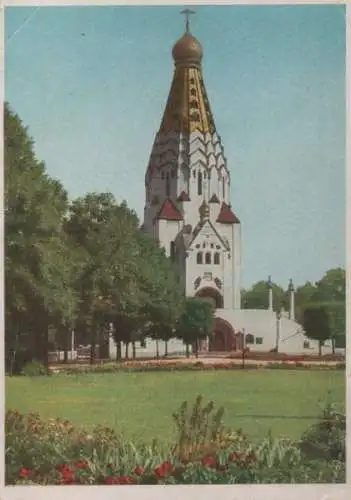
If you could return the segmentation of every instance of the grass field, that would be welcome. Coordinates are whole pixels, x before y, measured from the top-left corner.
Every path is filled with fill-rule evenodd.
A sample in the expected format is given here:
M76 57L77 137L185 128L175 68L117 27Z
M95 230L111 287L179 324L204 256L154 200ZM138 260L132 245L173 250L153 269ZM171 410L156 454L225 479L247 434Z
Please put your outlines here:
M126 438L136 441L151 442L154 437L168 443L174 435L175 429L172 414L185 399L192 403L198 394L202 394L205 402L213 400L217 408L223 405L225 409L224 423L235 429L241 428L254 440L263 438L271 428L274 436L283 435L298 439L304 430L312 424L311 420L280 418L256 418L243 415L318 416L326 402L334 402L339 410L345 410L345 373L341 371L325 371L261 370L263 371L186 372L90 374L72 376L58 375L50 377L20 377L6 378L6 408L27 412L37 412L43 417L62 417L85 427L101 424L114 428Z

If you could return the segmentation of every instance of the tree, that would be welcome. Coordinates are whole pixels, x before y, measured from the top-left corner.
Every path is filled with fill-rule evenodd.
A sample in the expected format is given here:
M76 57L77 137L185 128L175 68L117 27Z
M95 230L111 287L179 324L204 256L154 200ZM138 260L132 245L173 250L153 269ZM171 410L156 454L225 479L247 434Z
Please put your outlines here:
M331 337L332 331L331 333L330 317L325 307L318 304L309 306L304 310L303 319L303 327L307 336L308 337L315 340L318 340L319 344L319 354L321 357L322 351L322 347L325 341Z
M259 281L253 285L250 289L246 290L242 290L242 307L245 309L268 309L269 303L269 290L268 285L266 281ZM287 292L286 292L277 284L273 283L272 287L273 293L273 308L275 311L280 310L282 306L288 309L289 305Z
M194 297L187 297L184 302L182 314L181 314L177 324L177 337L183 340L187 348L187 356L189 356L189 345L193 345L195 350L196 358L198 355L198 341L205 338L212 333L214 325L214 309L211 303Z
M338 302L344 302L346 294L346 274L344 269L340 268L336 268L328 270L321 280L316 283L316 289L315 300L329 302L329 301Z
M159 247L157 243L148 236L140 232L138 236L140 255L140 273L139 273L141 300L141 315L144 319L144 336L148 336L152 338L156 341L158 350L158 343L161 339L166 342L166 352L168 340L174 336L175 326L182 309L183 297L182 291L178 283L173 264L170 258L166 257L164 249Z
M86 332L91 345L91 363L94 363L96 346L100 332L104 330L107 322L124 323L115 329L120 334L123 329L123 340L127 340L124 330L129 329L128 313L137 316L138 302L136 295L138 268L138 250L136 244L136 234L138 230L138 219L135 212L131 211L124 202L118 206L112 194L108 193L89 193L83 198L79 198L71 204L65 226L72 250L79 248L81 267L76 274L75 287L79 297L79 320L82 330Z
M330 337L332 341L333 353L336 346L345 346L346 326L346 316L345 289L346 282L344 269L339 268L328 270L320 281L317 281L314 285L308 282L303 286L297 289L296 294L296 313L299 320L303 317L304 311L307 307L319 305L327 311L329 317L331 333Z
M308 281L302 286L296 288L295 295L295 316L299 322L303 322L303 312L306 306L310 303L314 301L315 294L317 290L315 285Z
M5 244L5 299L6 307L5 316L6 326L5 341L7 354L21 348L27 361L35 358L46 364L48 360L48 331L50 323L57 327L73 318L75 309L75 298L71 285L71 273L70 260L62 228L63 217L67 209L67 194L59 182L50 178L46 173L44 164L37 160L34 151L34 142L18 116L5 104L4 116L5 134L5 214L6 233Z

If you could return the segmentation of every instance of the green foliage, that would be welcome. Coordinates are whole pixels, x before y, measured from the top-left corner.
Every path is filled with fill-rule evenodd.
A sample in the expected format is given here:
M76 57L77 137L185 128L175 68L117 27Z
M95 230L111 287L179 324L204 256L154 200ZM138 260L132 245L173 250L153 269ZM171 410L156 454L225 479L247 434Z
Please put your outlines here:
M34 152L34 143L18 116L5 104L4 117L5 139L5 219L6 227L5 250L5 301L6 305L5 318L6 323L5 338L7 368L11 372L16 358L16 371L22 369L19 362L20 358L37 359L46 365L48 345L47 331L49 322L58 325L73 318L75 305L75 298L70 286L71 268L62 226L63 217L67 209L67 194L59 182L48 177L43 163L38 161ZM28 352L24 355L15 356L20 349Z
M25 364L23 367L20 373L24 376L32 377L37 376L42 376L47 375L50 373L47 368L46 366L45 366L41 363L35 360Z
M73 427L69 422L58 419L43 421L36 414L22 415L15 411L7 411L5 421L6 443L6 484L12 484L170 484L258 484L345 482L345 456L323 455L322 459L310 459L301 449L301 445L285 439L274 439L269 435L261 442L253 444L239 431L233 432L225 431L221 423L223 409L219 410L206 428L206 422L214 407L213 402L202 406L202 398L198 396L190 414L185 410L188 406L185 402L174 416L179 430L178 441L175 447L161 446L156 440L150 445L136 445L119 439L114 432L106 428L96 428L89 432ZM213 430L207 433L208 439L202 440L201 431L209 427ZM343 425L338 440L345 442L346 433Z
M266 281L259 281L253 285L250 289L246 290L242 290L241 297L242 307L245 309L267 309L269 304L268 303L269 297L268 290L268 286ZM273 294L273 307L275 311L280 310L283 306L286 310L289 304L287 292L284 291L283 288L273 282L272 288Z
M308 337L319 341L319 352L321 355L321 349L324 341L331 337L331 331L330 318L327 311L325 307L317 305L310 305L304 310L303 321L303 327L307 336Z
M172 452L182 461L189 461L200 456L216 451L224 439L224 428L222 422L224 410L223 406L214 413L214 404L211 400L206 406L202 404L202 396L198 395L192 409L189 412L188 402L184 401L177 412L173 413L173 418L176 424L178 436L177 444Z
M172 264L155 242L140 231L138 217L125 203L118 204L111 193L90 193L68 204L67 195L60 183L48 177L44 164L36 160L34 142L18 117L5 104L5 167L6 253L5 271L6 279L6 348L7 370L11 373L21 371L21 364L35 358L47 365L50 329L51 344L68 351L71 330L76 330L76 343L91 344L91 362L94 362L96 344L107 344L107 328L110 323L114 324L116 341L126 343L142 338L150 325L156 338L169 339L173 334L173 327L179 315L182 298Z
M182 313L177 323L176 329L178 338L182 339L186 345L193 344L195 349L196 355L198 350L198 341L205 338L212 333L214 324L214 310L212 304L198 298L190 297L185 299Z
M346 442L345 438L346 434L346 419L344 415L336 411L332 404L328 404L324 409L321 417L318 422L309 429L302 437L300 445L302 451L307 457L315 459L323 459L327 461L340 461L345 462L346 452Z

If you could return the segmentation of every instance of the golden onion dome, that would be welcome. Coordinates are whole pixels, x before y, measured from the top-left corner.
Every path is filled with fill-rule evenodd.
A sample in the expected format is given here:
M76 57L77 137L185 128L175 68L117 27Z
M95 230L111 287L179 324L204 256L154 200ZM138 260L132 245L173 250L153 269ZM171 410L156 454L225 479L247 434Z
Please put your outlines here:
M203 52L202 47L199 41L192 35L187 31L175 44L173 47L172 54L176 65L194 65L199 66L201 62L203 56Z

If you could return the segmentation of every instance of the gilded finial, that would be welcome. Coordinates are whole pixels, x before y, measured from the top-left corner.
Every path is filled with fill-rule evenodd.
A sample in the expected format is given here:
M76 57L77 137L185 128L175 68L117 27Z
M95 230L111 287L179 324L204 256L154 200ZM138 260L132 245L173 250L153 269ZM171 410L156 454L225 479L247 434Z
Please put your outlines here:
M210 210L208 204L207 204L204 199L199 209L200 217L201 220L205 220L209 218L210 214Z
M183 9L185 10L181 11L181 14L185 16L186 24L186 33L190 33L190 16L194 14L195 14L195 12L189 9Z

